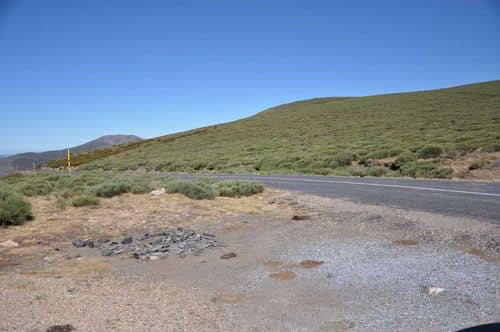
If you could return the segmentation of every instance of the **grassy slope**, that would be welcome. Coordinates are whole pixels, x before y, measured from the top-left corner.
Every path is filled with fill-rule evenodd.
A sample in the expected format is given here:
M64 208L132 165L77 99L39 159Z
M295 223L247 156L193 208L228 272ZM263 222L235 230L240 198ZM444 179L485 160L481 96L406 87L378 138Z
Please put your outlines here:
M353 167L332 168L331 164L337 154L346 150L358 154L356 159L379 158L398 155L401 150L416 151L425 144L436 144L444 149L443 157L426 162L439 167L447 163L445 157L453 158L459 155L479 148L490 151L498 151L500 147L500 80L446 89L409 93L350 98L321 98L302 101L275 107L248 118L233 122L149 140L116 149L81 155L75 163L86 163L85 168L124 169L133 169L143 165L147 168L168 171L184 171L203 170L256 172L331 174L357 174L360 168L353 163ZM63 166L62 162L51 165ZM388 173L397 175L397 171Z

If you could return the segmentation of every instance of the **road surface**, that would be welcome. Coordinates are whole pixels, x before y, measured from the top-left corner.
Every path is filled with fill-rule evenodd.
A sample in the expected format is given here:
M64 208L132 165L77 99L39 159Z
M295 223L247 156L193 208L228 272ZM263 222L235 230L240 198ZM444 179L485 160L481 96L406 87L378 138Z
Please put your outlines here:
M500 183L463 181L378 178L365 178L313 176L259 175L216 175L222 179L249 179L259 181L270 187L334 198L342 198L356 202L373 204L438 213L446 215L480 218L500 226ZM191 177L200 175L189 175Z

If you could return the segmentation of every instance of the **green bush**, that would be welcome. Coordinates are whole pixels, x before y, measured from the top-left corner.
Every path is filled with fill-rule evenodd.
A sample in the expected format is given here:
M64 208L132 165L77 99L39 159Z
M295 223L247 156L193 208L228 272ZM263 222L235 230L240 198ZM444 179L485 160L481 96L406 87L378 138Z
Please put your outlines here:
M98 197L88 194L80 196L79 196L73 199L72 204L72 205L76 207L89 206L95 206L99 205L100 201Z
M36 181L31 182L31 181L22 186L20 190L23 195L28 196L41 196L46 195L52 192L54 187L52 183L48 182Z
M171 180L166 183L166 191L169 193L179 193L184 195L190 198L199 200L202 199L214 199L217 194L216 190L209 184L205 182L201 181L177 180Z
M451 178L452 172L453 174L453 169L446 167L441 167L434 163L427 161L417 161L410 163L406 164L401 167L400 171L403 176L410 176L415 178L419 177L436 178Z
M14 193L10 190L4 186L0 186L0 225L9 225L7 224L18 225L23 224L24 222L33 218L31 208L31 204L20 196Z
M405 151L406 152L402 152L395 160L394 164L399 168L408 163L411 162L415 161L417 159L417 155L414 153L409 152Z
M357 159L357 155L355 153L348 151L343 151L336 155L333 161L331 162L330 167L334 168L338 168L344 166L348 166L352 163L351 162Z
M253 181L239 180L234 181L226 181L216 182L214 185L217 192L219 196L232 197L250 196L255 194L260 193L264 190L264 186L257 182Z
M426 159L438 157L443 153L443 149L439 146L433 145L427 145L417 150L417 154L419 158Z
M131 190L131 186L129 183L125 182L113 182L109 181L102 184L98 186L94 189L95 196L109 198L120 195L123 193L130 192Z
M135 194L142 194L151 192L154 188L151 182L151 181L136 179L130 182L130 191Z
M387 169L385 167L379 166L373 166L375 167L370 167L367 171L367 175L377 177L379 177L387 173Z

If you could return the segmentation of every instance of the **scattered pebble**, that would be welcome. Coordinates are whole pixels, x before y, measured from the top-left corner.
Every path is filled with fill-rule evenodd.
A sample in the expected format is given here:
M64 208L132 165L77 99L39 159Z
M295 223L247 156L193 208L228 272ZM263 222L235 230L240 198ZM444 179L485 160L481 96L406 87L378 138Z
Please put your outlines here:
M55 325L48 328L47 329L46 331L49 332L70 332L75 330L75 329L71 324L68 324L64 325Z
M438 295L443 292L444 292L444 289L439 287L428 287L427 289L427 293L430 295Z
M224 259L228 259L232 258L237 257L237 254L233 252L229 252L229 253L224 254L219 258Z
M292 219L295 220L305 220L310 219L310 216L309 215L301 214L295 214L297 215L293 215Z
M20 245L18 243L12 240L7 240L7 241L0 243L0 247L7 248L16 248Z

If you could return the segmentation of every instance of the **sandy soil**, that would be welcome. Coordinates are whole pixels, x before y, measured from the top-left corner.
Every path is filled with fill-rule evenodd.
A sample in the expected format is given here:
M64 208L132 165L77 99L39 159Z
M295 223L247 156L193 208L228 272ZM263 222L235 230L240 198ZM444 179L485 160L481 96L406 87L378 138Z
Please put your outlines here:
M41 331L58 324L71 324L77 331L126 331L149 330L153 331L232 330L255 331L267 330L298 331L396 330L449 331L477 324L500 320L500 232L497 226L478 221L355 203L276 191L267 191L263 194L248 198L218 198L213 201L194 201L179 195L155 197L127 195L103 201L103 207L57 210L53 200L38 198L33 200L36 220L25 225L0 230L0 242L11 239L20 243L19 247L0 251L0 294L4 300L0 316L0 330ZM132 234L178 226L214 233L226 246L199 255L144 262L123 257L102 258L96 249L75 249L70 242L77 237L95 238ZM440 287L445 290L439 295L428 295L427 287ZM238 255L229 259L219 259L227 251ZM308 216L302 220L292 220L294 215Z

